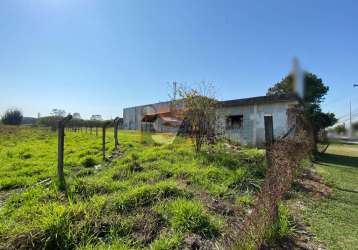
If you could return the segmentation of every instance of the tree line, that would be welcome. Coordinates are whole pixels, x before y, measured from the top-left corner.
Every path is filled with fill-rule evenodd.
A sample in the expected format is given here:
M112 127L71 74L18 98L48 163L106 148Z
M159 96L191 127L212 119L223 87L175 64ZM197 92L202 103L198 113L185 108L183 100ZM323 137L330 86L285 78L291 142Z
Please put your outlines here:
M73 128L79 128L83 127L92 128L101 127L105 124L110 124L114 123L110 120L104 120L101 115L92 115L90 119L82 119L80 114L76 112L72 114L67 114L64 110L58 109L53 109L49 116L46 116L35 119L34 125L46 127L51 127L52 129L56 129L59 121L63 119L67 115L72 115L72 119L66 124L66 127ZM21 125L25 119L20 109L14 108L13 109L9 109L2 115L1 120L2 124L7 125ZM119 127L121 127L123 122L123 118L120 118Z

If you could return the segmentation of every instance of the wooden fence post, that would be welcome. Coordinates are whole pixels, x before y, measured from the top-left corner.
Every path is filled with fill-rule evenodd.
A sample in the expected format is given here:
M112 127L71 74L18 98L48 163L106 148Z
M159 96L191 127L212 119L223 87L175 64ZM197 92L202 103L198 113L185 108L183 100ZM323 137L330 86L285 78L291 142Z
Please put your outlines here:
M63 186L64 182L63 161L64 162L63 157L64 159L64 121L62 120L58 122L58 178L60 186L61 187Z
M272 115L265 115L264 118L265 133L266 147L266 154L267 166L268 170L266 171L275 171L271 168L273 168L273 165L271 156L271 152L272 146L274 142L274 136L273 123L273 119ZM275 204L273 210L273 223L276 224L278 220L279 216L278 211L278 204Z
M106 125L103 125L102 130L102 150L103 160L107 159L106 158L105 156L106 152L106 145L105 147L106 141Z
M60 189L65 189L65 181L63 167L64 169L64 140L65 132L64 134L65 128L65 122L70 120L73 117L70 115L65 118L59 121L58 124L58 167L57 165L58 171L58 177Z
M119 146L118 135L119 118L120 117L116 117L114 120L114 133L115 149L117 150Z

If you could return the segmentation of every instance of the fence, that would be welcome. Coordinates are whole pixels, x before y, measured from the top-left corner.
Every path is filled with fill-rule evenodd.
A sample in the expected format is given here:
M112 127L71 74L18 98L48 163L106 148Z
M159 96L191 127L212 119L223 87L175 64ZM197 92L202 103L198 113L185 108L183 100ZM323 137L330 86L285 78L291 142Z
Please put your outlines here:
M259 249L266 239L268 232L273 229L278 219L278 206L284 195L290 188L300 161L308 156L313 146L313 140L309 125L305 120L303 114L299 111L296 112L296 124L284 138L282 138L271 144L272 132L270 128L273 122L269 120L265 121L268 126L267 140L269 140L267 147L267 158L268 168L266 177L253 209L251 213L247 215L242 226L236 230L238 231L225 240L235 249Z
M58 121L57 127L58 133L58 163L57 167L58 173L59 188L62 190L66 190L65 178L64 173L64 152L65 132L66 124L70 123L72 116L70 115ZM112 124L114 125L114 135L115 151L119 150L118 130L120 118L116 117L113 122L111 121L102 122L102 158L104 162L106 159L106 128ZM82 131L82 128L74 127L72 125L71 129L76 132ZM98 134L98 129L96 126L96 137ZM89 128L85 127L86 134ZM90 131L92 134L92 127Z

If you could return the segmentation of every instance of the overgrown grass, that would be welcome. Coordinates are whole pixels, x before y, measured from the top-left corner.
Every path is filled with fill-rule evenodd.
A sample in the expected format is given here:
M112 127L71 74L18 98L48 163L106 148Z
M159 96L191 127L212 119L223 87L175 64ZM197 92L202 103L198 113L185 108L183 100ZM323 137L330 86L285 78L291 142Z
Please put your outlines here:
M137 132L123 131L119 133L122 155L109 164L104 164L101 159L101 137L93 134L66 132L65 153L65 169L67 188L67 193L59 192L56 183L57 135L46 129L16 127L0 127L0 190L9 194L0 204L0 248L13 249L19 248L44 249L137 249L145 248L158 249L181 249L186 247L185 238L197 235L208 241L218 242L223 234L228 234L226 225L232 218L228 215L222 215L219 210L211 210L210 199L237 206L244 211L252 205L255 195L265 174L264 151L244 147L234 151L221 144L205 149L208 151L198 156L194 152L190 141L184 138L176 138L172 144L163 144L153 141L150 133L144 136ZM114 148L112 131L108 131L107 143L108 155ZM38 183L47 179L51 181Z
M171 226L176 232L181 233L186 233L188 232L198 234L208 238L213 238L218 235L219 231L219 225L218 221L215 221L214 217L210 216L201 203L196 201L191 201L184 199L177 199L163 206L158 209L169 222Z
M331 197L323 198L315 198L307 194L303 195L302 199L304 203L304 207L302 213L311 231L316 235L317 239L325 244L330 249L356 249L358 244L358 215L357 211L358 205L358 145L332 144L328 149L326 154L320 156L319 163L314 165L316 170L333 189L333 193Z

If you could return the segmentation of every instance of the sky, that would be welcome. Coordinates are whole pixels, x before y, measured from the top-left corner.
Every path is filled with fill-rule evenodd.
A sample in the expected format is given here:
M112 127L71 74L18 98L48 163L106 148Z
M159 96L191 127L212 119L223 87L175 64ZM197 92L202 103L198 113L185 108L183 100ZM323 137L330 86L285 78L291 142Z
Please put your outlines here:
M354 83L358 84L358 1L318 1L300 1L274 0L270 1L156 0L149 1L125 0L0 0L0 114L8 108L19 107L26 116L48 115L54 107L73 113L78 111L85 119L94 114L102 114L104 118L121 116L123 108L138 105L168 100L172 81L194 86L202 81L212 83L215 87L218 98L222 100L264 95L268 88L288 74L294 57L298 58L303 68L319 76L330 89L323 107L324 111L335 112L342 122L347 122L350 99L354 118L358 121L358 87L353 88Z

